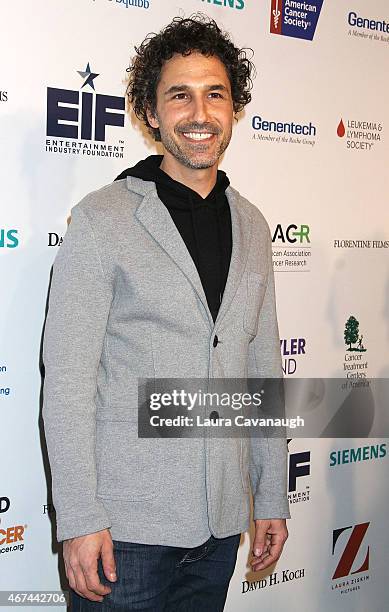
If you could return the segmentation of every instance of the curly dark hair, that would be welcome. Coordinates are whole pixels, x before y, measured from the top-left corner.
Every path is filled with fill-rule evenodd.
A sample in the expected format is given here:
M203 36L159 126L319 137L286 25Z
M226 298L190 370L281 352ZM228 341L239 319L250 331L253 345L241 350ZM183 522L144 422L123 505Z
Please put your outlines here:
M128 83L126 92L135 114L146 126L156 141L161 141L159 129L151 126L147 120L146 108L154 115L156 110L156 92L164 62L172 58L173 54L178 53L184 56L194 52L199 52L206 56L217 56L225 66L231 86L234 113L240 112L251 99L252 80L250 76L255 75L255 66L246 55L246 48L239 49L233 44L228 33L222 31L214 20L199 12L187 18L177 16L164 28L158 33L149 33L140 45L135 47L136 54L127 70L129 74Z

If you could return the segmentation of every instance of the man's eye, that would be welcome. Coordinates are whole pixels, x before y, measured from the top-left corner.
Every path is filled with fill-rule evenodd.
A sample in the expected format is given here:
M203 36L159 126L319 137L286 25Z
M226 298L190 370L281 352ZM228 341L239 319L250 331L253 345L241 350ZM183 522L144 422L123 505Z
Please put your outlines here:
M174 98L176 98L181 99L182 97L187 95L186 93L182 92L183 93L179 93L174 96Z
M210 96L219 98L223 98L223 96L218 92L212 92L211 91Z

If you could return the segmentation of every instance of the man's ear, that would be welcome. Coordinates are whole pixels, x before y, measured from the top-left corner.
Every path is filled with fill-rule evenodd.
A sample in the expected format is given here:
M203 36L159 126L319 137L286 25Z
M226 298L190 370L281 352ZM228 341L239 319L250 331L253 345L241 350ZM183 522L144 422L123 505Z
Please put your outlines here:
M147 107L146 110L146 115L149 123L152 128L159 128L159 123L156 117L156 113L152 113L150 107Z

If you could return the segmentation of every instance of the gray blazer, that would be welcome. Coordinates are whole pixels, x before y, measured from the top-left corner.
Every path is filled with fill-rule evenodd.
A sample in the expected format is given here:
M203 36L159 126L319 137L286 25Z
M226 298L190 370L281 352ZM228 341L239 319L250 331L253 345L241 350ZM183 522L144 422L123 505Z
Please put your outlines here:
M212 535L221 538L247 530L250 523L250 488L253 500L253 518L290 518L287 494L287 448L285 439L237 438L146 439L137 437L137 399L138 377L200 377L209 378L282 377L269 226L259 210L230 186L226 191L231 211L233 244L229 273L220 309L214 326L197 269L166 207L157 196L155 183L128 176L89 194L72 209L72 219L55 259L43 345L45 370L43 418L52 476L53 501L56 511L58 541L110 528L113 539L152 544L195 547ZM213 347L215 333L221 341Z

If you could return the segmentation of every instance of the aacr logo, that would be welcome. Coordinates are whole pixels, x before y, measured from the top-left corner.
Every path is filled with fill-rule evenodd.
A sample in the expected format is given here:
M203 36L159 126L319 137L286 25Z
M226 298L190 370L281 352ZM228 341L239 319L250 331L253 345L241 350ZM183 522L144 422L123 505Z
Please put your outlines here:
M277 241L284 243L295 243L299 240L300 244L304 242L310 243L309 234L309 225L302 225L298 226L294 224L291 224L284 230L281 224L277 224L274 232L272 238L273 243Z

